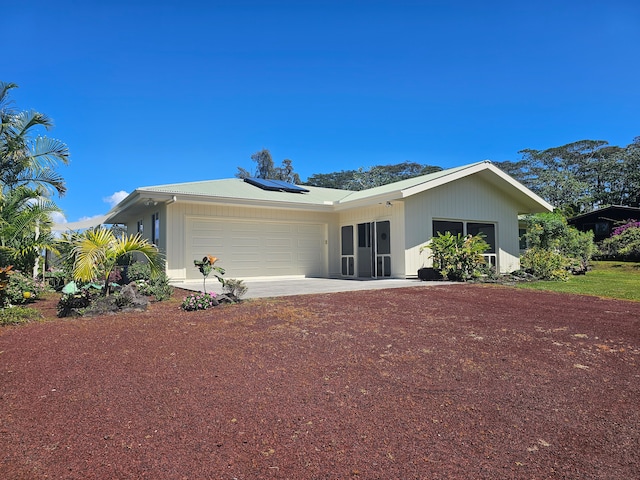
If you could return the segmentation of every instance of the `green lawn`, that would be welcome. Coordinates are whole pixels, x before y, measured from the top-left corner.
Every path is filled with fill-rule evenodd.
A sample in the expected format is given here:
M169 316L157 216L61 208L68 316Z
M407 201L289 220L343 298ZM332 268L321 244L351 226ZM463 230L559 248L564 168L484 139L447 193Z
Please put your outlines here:
M589 295L630 300L640 301L640 263L624 262L598 261L593 263L593 268L585 275L572 276L567 282L560 282L542 281L518 284L518 288L523 288Z

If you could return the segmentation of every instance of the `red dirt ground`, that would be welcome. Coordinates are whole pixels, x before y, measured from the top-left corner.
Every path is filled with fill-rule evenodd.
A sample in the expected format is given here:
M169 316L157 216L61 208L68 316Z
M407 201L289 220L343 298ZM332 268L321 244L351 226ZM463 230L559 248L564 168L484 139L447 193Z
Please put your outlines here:
M180 299L152 304L148 312L80 319L60 319L0 329L0 478L7 479L549 479L640 479L640 303L476 285L424 286L413 288L326 294L259 300L197 312L183 312L178 307Z

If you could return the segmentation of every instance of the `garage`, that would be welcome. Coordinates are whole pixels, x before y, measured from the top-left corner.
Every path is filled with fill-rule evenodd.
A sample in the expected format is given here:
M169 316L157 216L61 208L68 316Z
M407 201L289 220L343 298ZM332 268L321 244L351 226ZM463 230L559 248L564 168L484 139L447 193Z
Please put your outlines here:
M219 258L216 265L226 269L226 278L244 278L274 276L326 276L326 225L318 224L225 219L188 218L186 228L186 237L188 248L187 263L210 254ZM201 274L194 268L187 268L187 278L201 278Z

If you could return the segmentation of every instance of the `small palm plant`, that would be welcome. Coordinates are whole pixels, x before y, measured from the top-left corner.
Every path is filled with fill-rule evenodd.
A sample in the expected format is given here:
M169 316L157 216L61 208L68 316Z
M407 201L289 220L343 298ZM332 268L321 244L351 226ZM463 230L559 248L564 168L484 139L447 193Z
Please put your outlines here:
M82 281L90 281L97 278L104 281L103 295L108 296L110 292L109 276L119 261L128 254L135 252L139 253L148 261L153 278L163 272L163 260L156 246L144 239L139 234L125 235L118 237L109 229L101 227L88 230L72 238L73 246L70 254L73 262L73 278Z

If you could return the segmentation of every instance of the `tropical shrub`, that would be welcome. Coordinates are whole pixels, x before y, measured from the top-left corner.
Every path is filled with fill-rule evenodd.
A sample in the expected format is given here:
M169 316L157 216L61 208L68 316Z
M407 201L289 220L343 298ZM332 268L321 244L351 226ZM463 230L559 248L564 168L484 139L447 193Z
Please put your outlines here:
M544 280L564 280L568 278L570 272L579 273L586 273L589 262L596 251L593 239L593 232L581 232L568 225L565 217L558 212L529 215L525 218L527 229L525 236L529 248L521 258L521 266L526 272ZM559 270L567 271L561 274Z
M542 280L567 280L570 275L569 267L571 261L566 257L555 251L536 246L528 249L521 257L520 261L522 269L527 272Z
M589 263L597 250L596 244L594 242L594 234L592 231L582 232L570 226L566 231L560 243L560 252L569 259L570 266L573 271L587 272Z
M74 312L81 311L89 306L93 298L95 298L97 294L92 293L90 289L83 289L75 293L66 293L62 295L57 305L57 313L58 317L68 317Z
M134 282L132 282L132 283L140 294L146 296L152 296L153 294L153 287L150 281L148 280L141 279Z
M207 293L205 292L195 292L184 297L181 308L187 311L205 310L212 307L219 305L216 293L212 292Z
M137 282L141 280L147 281L151 279L151 268L149 264L150 263L138 261L133 263L127 267L127 276L130 282Z
M528 215L524 218L527 228L525 236L527 244L530 248L537 247L547 250L558 250L565 234L569 227L565 217L559 213L544 213Z
M151 286L150 291L157 301L161 301L169 299L173 293L174 287L169 283L169 279L167 275L163 273L155 277L150 280Z
M46 289L44 283L36 280L18 271L17 271L10 276L7 285L2 293L3 305L22 305L33 301Z
M224 281L223 292L230 297L237 299L239 299L246 294L248 288L243 282L243 280L237 279L228 279Z
M486 264L482 254L490 248L489 244L479 235L474 236L470 235L464 236L460 233L453 235L450 231L443 234L439 232L437 236L432 238L429 242L420 249L420 251L429 250L432 258L434 267L445 277L450 280L457 281L466 281L472 278L477 277L481 274L481 267Z
M64 286L66 282L70 277L66 271L58 269L50 268L44 274L44 280L52 289L56 291L60 291Z
M69 263L73 263L73 276L75 280L86 281L100 280L104 285L103 295L108 296L111 288L109 277L118 264L135 252L136 254L141 255L149 262L152 275L157 275L163 271L163 260L156 246L150 243L137 234L117 236L111 229L99 228L88 230L79 235L70 238L73 247L69 253Z
M602 257L627 261L640 261L640 226L635 225L639 222L631 221L624 225L615 229L611 237L604 240L600 243L600 254Z
M147 296L154 296L158 302L159 301L167 300L173 294L174 288L169 282L169 277L163 273L148 280L144 279L140 279L133 282L139 294Z
M15 272L13 269L13 266L10 265L5 267L0 267L0 301L4 304L3 298L4 298L6 288L8 287L10 278Z
M629 219L626 224L616 227L613 231L611 235L613 237L620 235L627 230L631 228L640 228L640 222L637 221L633 219Z

